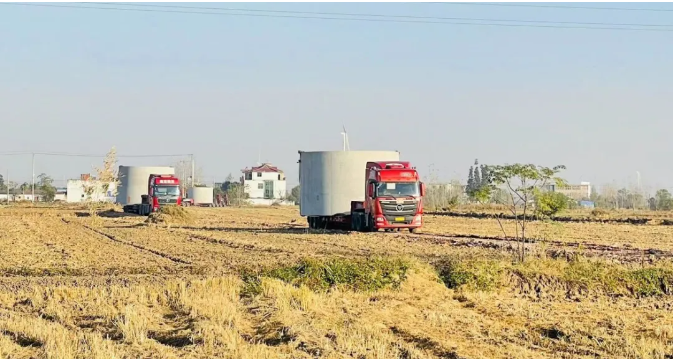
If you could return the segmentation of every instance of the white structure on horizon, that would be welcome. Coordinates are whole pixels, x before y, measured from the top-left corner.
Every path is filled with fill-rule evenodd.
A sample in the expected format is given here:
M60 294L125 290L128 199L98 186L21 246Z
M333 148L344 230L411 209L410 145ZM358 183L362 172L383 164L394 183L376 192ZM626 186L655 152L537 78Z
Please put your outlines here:
M242 182L245 193L249 196L248 200L251 204L258 205L270 205L274 203L286 204L284 200L287 195L287 191L286 178L283 171L273 166L269 163L264 163L259 166L244 169L243 172Z
M67 181L66 200L69 203L85 202L89 200L97 202L114 202L116 198L114 194L115 192L115 183L111 182L108 187L107 192L104 188L102 181L94 179L88 179L84 180L80 179L72 179ZM90 186L94 188L90 199L88 197L84 188Z
M592 193L592 187L590 182L586 182L582 181L579 185L574 185L570 184L566 186L557 186L554 184L547 185L546 189L550 191L562 193L571 198L577 200L581 200L590 198Z

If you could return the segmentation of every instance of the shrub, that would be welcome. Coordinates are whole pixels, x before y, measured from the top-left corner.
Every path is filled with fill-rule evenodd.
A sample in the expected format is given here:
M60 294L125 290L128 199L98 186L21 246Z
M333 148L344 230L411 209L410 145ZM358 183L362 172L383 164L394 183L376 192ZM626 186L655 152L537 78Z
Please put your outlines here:
M544 216L549 217L553 216L568 208L569 204L569 198L565 195L561 193L557 192L544 192L537 195L535 199L536 210L536 214Z
M450 257L439 261L435 264L440 278L448 288L455 289L465 286L471 289L484 290L491 290L498 286L501 282L504 269L501 261L495 260L481 260L461 259L454 257Z
M261 277L275 278L296 286L305 286L316 291L325 291L336 286L356 291L373 291L388 287L396 288L405 280L409 265L406 261L399 259L380 258L358 259L334 258L325 260L309 259L303 259L298 264L263 270L256 273L247 271L242 274L245 285L243 293L255 295L260 292Z
M594 217L602 217L608 215L608 211L604 210L606 209L598 208L596 208L591 211L591 215Z

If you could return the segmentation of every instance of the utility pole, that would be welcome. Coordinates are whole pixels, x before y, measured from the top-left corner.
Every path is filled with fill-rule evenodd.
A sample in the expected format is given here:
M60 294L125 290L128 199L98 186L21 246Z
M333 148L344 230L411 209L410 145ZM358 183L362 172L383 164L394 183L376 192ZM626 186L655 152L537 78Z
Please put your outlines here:
M35 191L34 193L35 185L35 153L32 153L32 188L31 192L32 196L32 201L34 204L35 200Z
M194 187L195 175L195 170L194 155L192 154L190 155L191 161L191 179L192 177L191 183L191 187Z

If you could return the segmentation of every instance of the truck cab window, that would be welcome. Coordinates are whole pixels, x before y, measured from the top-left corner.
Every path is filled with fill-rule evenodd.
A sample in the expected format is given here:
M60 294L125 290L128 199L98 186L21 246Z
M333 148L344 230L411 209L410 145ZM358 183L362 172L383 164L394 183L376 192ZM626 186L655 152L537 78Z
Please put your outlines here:
M377 196L390 196L394 197L407 196L420 196L419 182L383 182L378 184L376 192Z
M179 196L180 192L178 186L155 186L153 189L153 193L154 195L159 197L164 196Z

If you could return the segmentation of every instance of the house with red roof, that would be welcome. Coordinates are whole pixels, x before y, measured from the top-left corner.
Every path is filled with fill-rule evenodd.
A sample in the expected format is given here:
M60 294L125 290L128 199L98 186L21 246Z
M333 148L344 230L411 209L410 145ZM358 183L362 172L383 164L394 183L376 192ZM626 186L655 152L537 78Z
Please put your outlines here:
M244 173L242 180L245 192L249 197L249 202L253 204L271 205L275 202L283 202L287 195L286 178L284 172L269 163L262 163L261 165L250 168L246 168L241 171Z

